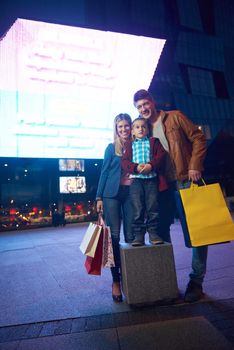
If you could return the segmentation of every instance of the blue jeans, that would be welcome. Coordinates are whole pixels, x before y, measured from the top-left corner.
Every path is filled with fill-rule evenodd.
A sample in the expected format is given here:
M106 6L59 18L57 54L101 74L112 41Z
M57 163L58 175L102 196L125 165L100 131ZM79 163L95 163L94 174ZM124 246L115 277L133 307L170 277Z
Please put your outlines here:
M132 215L133 219L132 224L132 230L134 237L143 241L146 230L152 238L158 235L159 216L158 209L157 182L157 178L149 178L145 179L139 178L134 178L132 183L130 187L130 198L131 196L133 214Z
M201 247L196 247L192 248L192 270L190 274L189 273L190 280L200 285L202 285L206 271L207 262L208 250L208 246L199 246ZM177 181L177 187L178 189L189 188L192 182L188 181Z
M171 241L170 234L170 226L174 220L175 210L175 206L174 191L178 189L186 188L190 187L191 182L187 181L177 181L169 185L169 189L163 192L159 192L159 213L160 217L159 234L162 239L169 242ZM208 251L208 246L202 246L200 247L192 248L192 270L190 274L189 273L190 280L200 285L202 285L206 271Z
M159 192L158 194L159 208L159 236L166 242L171 242L170 231L170 227L173 222L174 222L175 212L175 206L174 193L176 189L176 182L173 182L169 184L169 188L165 191Z
M113 247L113 251L115 263L115 267L111 268L112 277L114 282L120 282L120 252L119 247L120 237L121 223L123 220L123 228L124 238L126 243L132 243L133 237L131 230L132 214L132 210L130 198L129 193L129 186L120 186L117 196L113 198L103 198L105 219L106 223L110 228L112 240Z

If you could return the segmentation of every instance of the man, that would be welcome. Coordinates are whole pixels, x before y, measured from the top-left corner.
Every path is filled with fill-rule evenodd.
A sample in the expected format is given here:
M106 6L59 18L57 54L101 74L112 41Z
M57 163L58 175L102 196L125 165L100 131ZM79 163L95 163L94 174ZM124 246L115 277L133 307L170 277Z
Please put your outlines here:
M170 226L173 221L174 213L174 190L180 188L185 188L190 186L189 181L198 181L201 177L201 173L203 169L203 163L206 152L206 142L203 134L184 114L177 110L165 112L156 110L155 102L151 94L146 90L139 90L134 95L133 102L141 117L147 119L151 124L153 136L159 138L162 145L168 153L168 157L166 167L166 176L170 186L168 190L161 193L161 197L159 197L160 212L160 219L161 225L159 235L166 241L170 241ZM202 297L203 293L202 285L206 271L206 267L208 248L206 245L201 247L193 248L192 263L192 271L189 276L190 278L184 297L184 301L189 302L193 302L198 300Z

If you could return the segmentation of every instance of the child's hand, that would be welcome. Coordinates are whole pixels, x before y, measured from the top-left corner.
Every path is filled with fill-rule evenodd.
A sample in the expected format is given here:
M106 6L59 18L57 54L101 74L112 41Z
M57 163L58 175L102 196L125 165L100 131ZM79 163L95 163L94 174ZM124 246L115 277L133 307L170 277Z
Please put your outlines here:
M137 167L137 169L138 173L142 173L142 171L144 168L145 164L139 164Z
M141 169L141 173L143 174L147 174L151 172L152 170L152 166L151 165L147 163L148 164L142 164L140 165L144 165Z

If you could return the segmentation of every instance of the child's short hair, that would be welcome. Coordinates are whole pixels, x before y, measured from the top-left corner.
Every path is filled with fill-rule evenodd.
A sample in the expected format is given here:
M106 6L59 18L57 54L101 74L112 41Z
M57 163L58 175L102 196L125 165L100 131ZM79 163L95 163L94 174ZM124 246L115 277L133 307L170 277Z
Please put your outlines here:
M144 121L148 128L149 128L149 124L148 120L140 116L136 118L132 121L132 129L133 127L135 122L138 121Z

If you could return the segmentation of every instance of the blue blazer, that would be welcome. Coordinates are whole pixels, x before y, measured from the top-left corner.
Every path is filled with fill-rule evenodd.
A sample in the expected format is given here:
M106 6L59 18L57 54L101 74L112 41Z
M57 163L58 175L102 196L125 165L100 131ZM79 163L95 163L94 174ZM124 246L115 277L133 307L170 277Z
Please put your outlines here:
M115 151L113 143L107 145L107 147L105 151L103 163L101 172L98 185L96 196L97 199L100 198L102 199L103 197L112 198L116 196L118 192L120 184L121 174L121 158L123 157L115 155Z

